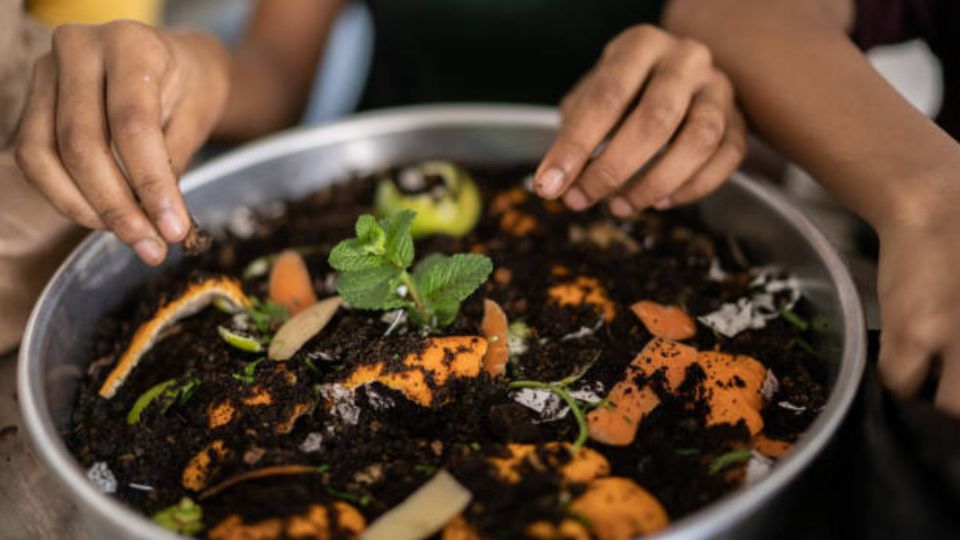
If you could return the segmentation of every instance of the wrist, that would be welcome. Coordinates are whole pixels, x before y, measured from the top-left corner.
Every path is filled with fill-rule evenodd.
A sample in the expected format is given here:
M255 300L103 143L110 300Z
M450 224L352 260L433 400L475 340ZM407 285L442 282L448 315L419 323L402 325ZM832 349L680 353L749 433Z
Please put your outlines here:
M954 166L928 168L893 180L895 184L890 187L886 203L866 218L882 237L892 232L906 230L931 231L956 222L956 212L960 205L960 188L953 180L960 167L960 159Z

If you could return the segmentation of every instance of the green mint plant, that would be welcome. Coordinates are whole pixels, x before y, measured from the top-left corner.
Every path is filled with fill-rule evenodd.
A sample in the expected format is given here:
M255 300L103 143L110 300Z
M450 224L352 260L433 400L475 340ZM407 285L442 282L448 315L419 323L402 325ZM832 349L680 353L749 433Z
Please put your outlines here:
M453 322L464 300L486 281L492 270L492 263L488 257L476 254L457 254L450 256L436 254L426 257L411 269L415 253L410 229L416 213L408 209L378 220L368 213L359 217L355 226L355 237L341 242L330 252L329 264L341 273L336 282L336 289L344 299L358 309L380 310L405 309L413 322L427 328L447 325Z

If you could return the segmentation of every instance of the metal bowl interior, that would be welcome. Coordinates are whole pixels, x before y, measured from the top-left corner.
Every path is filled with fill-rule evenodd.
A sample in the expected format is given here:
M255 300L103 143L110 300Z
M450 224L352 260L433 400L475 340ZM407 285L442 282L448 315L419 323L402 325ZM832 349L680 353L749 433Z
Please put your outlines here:
M212 226L226 221L232 209L300 196L352 174L428 158L441 158L488 166L533 162L543 154L555 132L558 117L552 109L508 106L414 107L362 115L333 124L281 134L231 152L192 171L181 181L189 206L202 222ZM804 293L818 313L829 319L831 329L819 346L826 353L831 391L825 409L791 452L768 477L678 521L660 535L664 538L711 538L746 533L750 521L776 495L797 478L824 447L844 417L858 386L865 361L864 319L853 283L837 252L807 218L773 190L738 173L716 193L700 203L703 217L713 229L739 237L757 261L775 263L791 270L800 278ZM21 347L18 376L19 398L26 426L36 450L85 513L90 527L110 537L175 538L136 512L93 488L65 446L61 434L69 428L76 390L89 361L88 353L96 321L113 310L153 272L142 265L111 235L100 233L89 236L61 266L35 307Z

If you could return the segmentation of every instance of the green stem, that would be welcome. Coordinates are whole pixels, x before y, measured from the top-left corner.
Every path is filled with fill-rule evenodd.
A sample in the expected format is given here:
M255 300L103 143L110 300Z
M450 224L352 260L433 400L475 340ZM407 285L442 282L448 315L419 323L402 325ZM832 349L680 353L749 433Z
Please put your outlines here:
M401 281L407 288L416 309L424 325L429 325L430 323L429 312L422 300L415 283L410 274L404 270L401 275Z
M574 397L563 387L556 384L537 381L516 381L509 383L508 388L513 389L520 389L524 388L541 389L547 390L555 394L564 400L570 408L576 420L579 429L579 433L571 448L571 453L576 453L587 441L589 434L585 417L581 408Z

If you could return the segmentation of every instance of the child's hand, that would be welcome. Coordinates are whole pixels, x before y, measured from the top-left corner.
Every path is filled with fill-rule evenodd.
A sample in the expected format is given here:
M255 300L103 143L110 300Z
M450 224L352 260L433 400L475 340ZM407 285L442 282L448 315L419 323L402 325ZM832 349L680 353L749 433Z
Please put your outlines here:
M163 32L138 23L121 21L99 26L67 25L55 30L52 51L36 62L30 96L20 127L16 154L18 164L30 181L64 214L85 227L110 229L148 264L158 264L166 257L167 244L182 241L192 226L177 183L177 175L213 128L227 97L227 56L214 39L193 33Z
M948 212L939 217L931 210L926 225L898 224L880 230L881 247L878 292L883 319L883 327L879 365L884 382L896 395L904 398L914 396L928 376L934 359L938 358L943 365L935 400L937 407L960 417L960 280L957 273L960 268L960 223Z
M625 31L608 44L599 62L561 103L562 122L559 134L536 172L535 188L541 196L552 199L562 196L565 203L574 210L581 210L612 194L610 209L619 217L650 206L661 209L694 201L718 187L738 166L746 151L746 125L735 104L732 87L726 76L714 67L709 50L697 42L687 39L678 39L653 26L641 25ZM591 159L605 140L606 144L598 155Z

